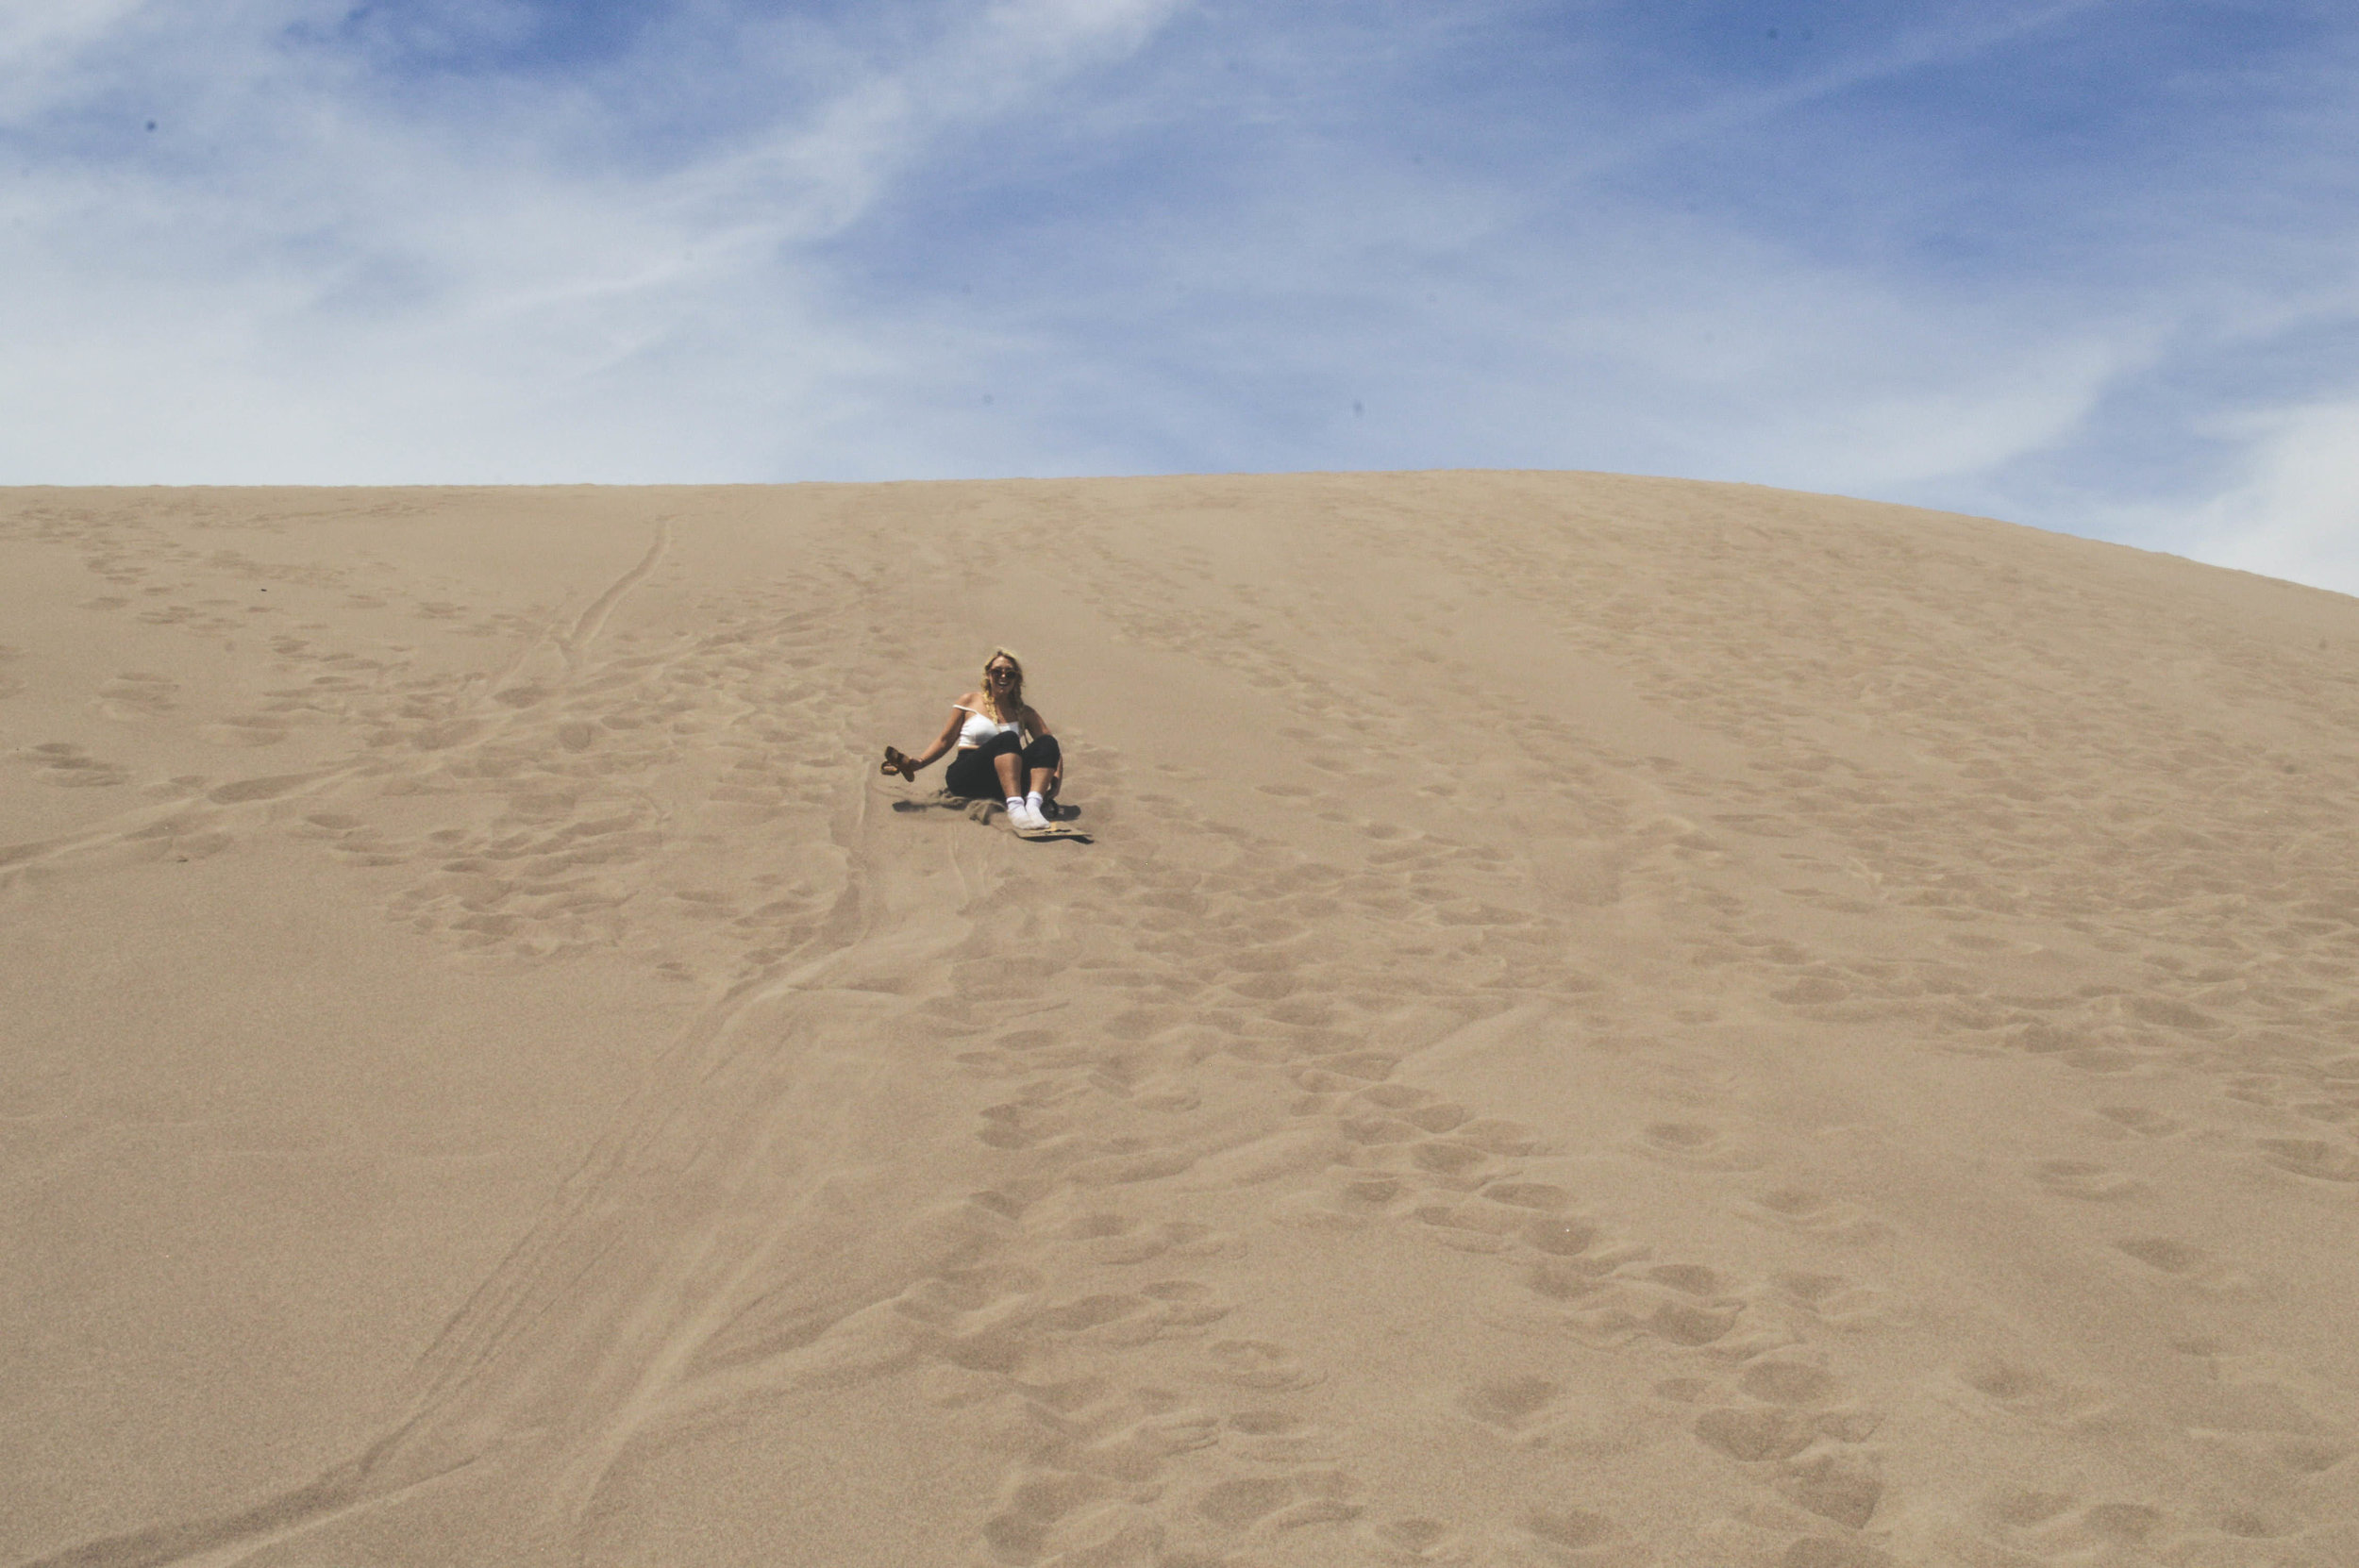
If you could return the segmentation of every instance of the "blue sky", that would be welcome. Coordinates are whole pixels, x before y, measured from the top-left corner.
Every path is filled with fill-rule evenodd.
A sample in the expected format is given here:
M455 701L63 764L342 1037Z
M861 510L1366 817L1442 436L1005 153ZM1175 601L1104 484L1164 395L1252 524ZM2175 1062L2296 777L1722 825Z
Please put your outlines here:
M0 27L0 482L624 482L1452 467L1579 468L1747 480L1980 512L2359 591L2359 9L2323 0L2230 3L1263 3L1112 0L615 3L16 0Z

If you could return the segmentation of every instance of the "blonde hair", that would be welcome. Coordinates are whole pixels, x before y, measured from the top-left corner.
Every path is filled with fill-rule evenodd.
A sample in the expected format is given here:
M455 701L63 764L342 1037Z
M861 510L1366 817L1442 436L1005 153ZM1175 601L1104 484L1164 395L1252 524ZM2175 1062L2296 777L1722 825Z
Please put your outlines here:
M983 663L979 695L982 705L991 710L990 716L998 723L1020 722L1027 708L1024 692L1024 671L1022 659L1015 652L1005 647L996 647ZM1003 658L1015 666L1015 677L1009 694L1011 709L1003 710L990 678L990 667Z

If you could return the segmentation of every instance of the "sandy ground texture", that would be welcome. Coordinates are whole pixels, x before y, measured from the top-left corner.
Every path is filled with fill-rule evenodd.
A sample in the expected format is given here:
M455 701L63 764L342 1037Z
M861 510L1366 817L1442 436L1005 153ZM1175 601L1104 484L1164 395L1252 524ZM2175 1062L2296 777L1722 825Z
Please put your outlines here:
M2359 600L1999 524L1753 488L1572 475L1475 474L678 490L0 492L0 1560L72 1565L1308 1565L2351 1568L2359 1543ZM876 769L882 745L921 746L1003 640L1067 746L1086 843L1027 843Z

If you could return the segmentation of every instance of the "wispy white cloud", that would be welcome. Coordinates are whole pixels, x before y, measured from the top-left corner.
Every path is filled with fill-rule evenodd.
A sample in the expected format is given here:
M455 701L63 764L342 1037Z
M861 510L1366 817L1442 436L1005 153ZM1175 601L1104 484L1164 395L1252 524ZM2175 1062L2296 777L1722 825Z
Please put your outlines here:
M389 102L350 59L289 44L301 5L222 32L127 11L109 28L59 29L52 54L116 48L80 70L84 113L112 100L117 137L130 137L124 103L179 91L154 156L59 157L11 192L10 276L40 309L1 349L0 470L21 478L188 480L743 476L837 459L862 386L929 377L933 345L904 342L829 310L801 249L843 231L930 142L1051 92L1062 75L1134 50L1171 9L1168 0L1008 0L941 25L906 53L840 77L677 169L582 165L565 155L587 108L571 83L507 85L538 105L423 117ZM210 156L172 150L211 137Z
M84 52L123 34L128 22L148 4L148 0L89 0L75 4L18 3L0 8L0 117L17 121L72 94L72 73Z
M2001 46L2017 42L2100 8L2122 5L2124 0L2047 0L2040 4L1994 6L1963 10L1933 8L1922 18L1896 12L1898 26L1890 37L1774 82L1720 89L1693 103L1679 103L1631 127L1626 136L1601 139L1580 162L1581 173L1597 175L1683 146L1705 142L1773 122L1808 106L1936 66L1953 66Z
M833 10L727 0L668 6L231 0L200 13L126 0L32 1L0 16L0 480L745 479L1116 471L1512 465L1683 473L1905 499L2260 562L2326 581L2352 553L2338 451L2359 384L2359 185L2348 159L2359 23L2320 0L2228 1L2201 17L2130 0L1887 8L1817 0L1779 27L1716 5L1569 8L1526 0L1261 8L1231 0L893 0Z
M2168 530L2172 546L2197 559L2359 594L2359 396L2349 400L2239 415L2226 433L2244 449L2243 475L2226 491L2156 520Z

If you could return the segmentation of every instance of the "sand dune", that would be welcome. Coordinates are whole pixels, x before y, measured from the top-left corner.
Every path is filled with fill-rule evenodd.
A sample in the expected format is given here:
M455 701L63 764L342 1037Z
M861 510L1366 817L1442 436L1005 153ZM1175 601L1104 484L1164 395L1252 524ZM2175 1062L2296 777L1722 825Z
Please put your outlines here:
M7 977L0 1560L54 1564L1572 1565L2350 1567L2359 1557L2359 601L2000 524L1751 488L1570 475L1470 474L632 491L16 491L0 493L0 974ZM915 749L995 642L1023 650L1094 843L1027 843L875 770L883 743Z

